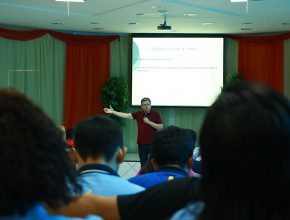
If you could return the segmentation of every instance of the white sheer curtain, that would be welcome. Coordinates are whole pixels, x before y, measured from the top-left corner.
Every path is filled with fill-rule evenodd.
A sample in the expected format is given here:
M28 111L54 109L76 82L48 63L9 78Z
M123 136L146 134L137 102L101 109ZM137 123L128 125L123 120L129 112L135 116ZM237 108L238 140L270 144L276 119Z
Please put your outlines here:
M56 124L63 125L63 105L64 81L65 59L65 43L54 38L47 34L40 38L29 41L19 41L0 38L0 87L12 87L22 92L31 98L35 103L39 104L46 113L53 119Z

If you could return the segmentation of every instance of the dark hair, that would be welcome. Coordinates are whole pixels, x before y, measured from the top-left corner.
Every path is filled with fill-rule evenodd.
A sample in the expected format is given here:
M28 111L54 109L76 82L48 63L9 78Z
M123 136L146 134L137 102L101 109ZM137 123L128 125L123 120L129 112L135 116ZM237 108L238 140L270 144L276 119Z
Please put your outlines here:
M151 161L152 157L151 154L150 154L146 162L145 163L140 169L138 173L140 175L153 172L155 171L154 167L152 165Z
M191 135L193 142L194 147L193 150L195 148L195 144L197 139L197 133L195 131L191 129L187 129L188 131Z
M151 101L150 98L146 97L145 97L141 99L141 104L146 101L148 101L151 105Z
M41 109L20 93L10 89L0 89L0 132L1 136L0 141L0 171L1 175L0 186L0 216L15 214L25 214L27 210L37 203L44 202L53 208L58 208L59 206L70 202L72 198L72 193L79 193L81 188L77 183L74 173L74 169L67 153L65 149L66 145L62 137L62 133Z
M290 209L290 120L290 105L288 100L284 96L273 90L265 86L243 82L239 82L225 88L214 104L210 107L206 115L200 134L200 142L203 159L202 176L202 187L206 206L201 219L213 219L217 220L238 219L242 220L249 219L289 219Z
M74 139L74 132L75 134L74 128L69 128L67 129L66 130L66 137L67 141L69 139Z
M123 141L122 132L118 124L113 120L106 116L93 116L95 117L90 117L82 121L76 126L75 133L75 147L81 157L85 160L90 156L91 157L104 156L106 162L110 161L114 155L114 154L118 148L123 147Z
M156 133L153 139L151 155L155 160L159 166L162 166L170 164L176 164L184 168L188 160L193 153L194 145L193 139L190 132L186 129L181 128L174 126L169 126L169 127L162 129Z

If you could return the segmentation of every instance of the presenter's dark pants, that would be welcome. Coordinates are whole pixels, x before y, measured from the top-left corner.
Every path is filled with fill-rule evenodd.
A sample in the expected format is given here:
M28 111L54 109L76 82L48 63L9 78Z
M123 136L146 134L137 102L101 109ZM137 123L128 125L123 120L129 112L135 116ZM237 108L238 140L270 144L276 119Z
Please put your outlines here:
M151 149L151 145L147 144L138 144L138 149L139 155L141 166L142 167L143 167L147 160L149 156Z

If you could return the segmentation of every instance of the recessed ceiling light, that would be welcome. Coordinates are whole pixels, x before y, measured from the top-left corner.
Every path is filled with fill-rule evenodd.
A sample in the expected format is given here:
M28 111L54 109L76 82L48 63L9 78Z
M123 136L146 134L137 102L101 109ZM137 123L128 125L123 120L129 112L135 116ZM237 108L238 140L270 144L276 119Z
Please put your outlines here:
M241 28L242 31L251 31L253 29L251 28Z
M202 25L213 25L215 23L211 22L203 22Z
M195 13L184 13L184 16L189 16L189 17L193 16L197 16L197 14Z
M63 25L64 23L65 22L55 21L50 24L57 25Z
M56 0L54 1L61 2L77 2L82 3L86 1L87 0Z

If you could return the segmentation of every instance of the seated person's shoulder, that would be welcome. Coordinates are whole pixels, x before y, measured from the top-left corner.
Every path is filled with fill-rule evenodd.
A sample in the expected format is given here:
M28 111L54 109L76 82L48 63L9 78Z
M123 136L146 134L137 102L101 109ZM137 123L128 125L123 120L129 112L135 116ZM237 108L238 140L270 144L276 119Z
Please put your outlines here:
M173 215L174 212L183 207L188 203L193 201L197 201L200 197L200 192L199 188L200 178L182 178L178 179L159 184L148 189L143 192L132 195L126 196L118 196L117 200L120 213L121 219L162 219L166 219ZM158 210L157 213L151 211L153 210Z

